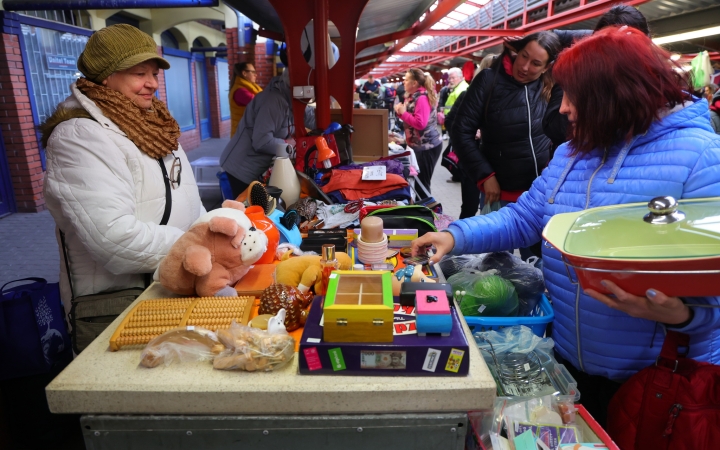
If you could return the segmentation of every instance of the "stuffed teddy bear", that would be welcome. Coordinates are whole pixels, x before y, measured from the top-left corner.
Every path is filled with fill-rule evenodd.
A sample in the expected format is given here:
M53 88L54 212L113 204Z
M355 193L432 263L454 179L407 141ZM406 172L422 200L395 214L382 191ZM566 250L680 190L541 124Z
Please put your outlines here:
M213 210L197 220L194 225L173 244L170 251L160 264L156 278L164 287L177 294L193 296L238 296L233 286L249 271L251 265L257 261L267 250L268 240L264 233L256 229L244 213L244 204L227 199L220 209Z
M282 261L277 265L275 273L275 279L276 283L297 287L303 294L307 293L312 286L317 293L321 288L321 274L322 270L320 262L321 257L318 255L307 255L294 257L290 257L286 254L283 258L289 258ZM340 264L339 270L350 270L352 267L352 261L348 254L343 252L336 252L336 258Z

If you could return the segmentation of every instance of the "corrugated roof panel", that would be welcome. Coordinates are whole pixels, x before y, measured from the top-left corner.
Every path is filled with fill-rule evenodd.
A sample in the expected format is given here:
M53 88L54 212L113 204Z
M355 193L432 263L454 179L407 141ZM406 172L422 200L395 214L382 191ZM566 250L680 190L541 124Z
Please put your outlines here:
M364 40L390 33L407 28L415 22L420 15L424 13L435 0L369 0L361 16L359 24L358 40Z

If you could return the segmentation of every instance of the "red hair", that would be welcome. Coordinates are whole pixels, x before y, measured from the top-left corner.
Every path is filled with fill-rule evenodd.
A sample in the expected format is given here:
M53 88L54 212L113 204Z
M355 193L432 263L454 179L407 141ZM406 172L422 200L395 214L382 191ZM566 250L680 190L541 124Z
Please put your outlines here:
M659 110L666 107L671 108L691 98L686 77L669 58L669 53L653 44L650 38L634 28L624 27L607 27L584 39L561 53L552 71L555 79L577 111L573 137L569 140L573 154L586 153L596 148L609 147L623 141L629 141L633 136L645 133L654 121L659 118Z

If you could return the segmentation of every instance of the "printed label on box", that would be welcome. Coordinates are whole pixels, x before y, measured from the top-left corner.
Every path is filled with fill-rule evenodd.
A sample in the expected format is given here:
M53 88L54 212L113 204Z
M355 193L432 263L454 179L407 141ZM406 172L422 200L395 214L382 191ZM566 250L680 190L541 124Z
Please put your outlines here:
M361 351L361 369L393 369L406 370L406 351Z
M306 342L311 343L320 343L321 341L321 339L317 338L308 338L307 337Z
M333 349L329 349L328 351L330 358L332 367L334 371L346 370L346 367L342 353L342 350L339 348L335 348Z
M435 372L441 355L441 350L430 348L429 347L423 365L422 370L424 371Z
M465 352L464 351L453 348L450 353L444 370L456 373L458 372Z
M311 348L307 348L303 350L304 354L308 367L310 371L322 369L322 364L320 360L318 352L316 346Z

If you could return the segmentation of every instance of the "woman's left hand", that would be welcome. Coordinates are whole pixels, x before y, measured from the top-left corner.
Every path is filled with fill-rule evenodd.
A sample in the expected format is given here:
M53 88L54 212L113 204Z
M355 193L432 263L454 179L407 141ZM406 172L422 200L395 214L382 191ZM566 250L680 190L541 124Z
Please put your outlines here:
M598 293L597 291L590 289L585 290L586 294L610 307L624 312L633 317L656 321L670 325L683 323L689 319L691 312L689 307L683 303L679 297L669 297L662 293L650 288L646 293L647 297L639 297L626 292L610 281L604 279L602 282L607 289L611 291L614 297Z
M405 103L398 103L394 108L397 115L399 116L405 113L406 112L406 108L404 104Z

